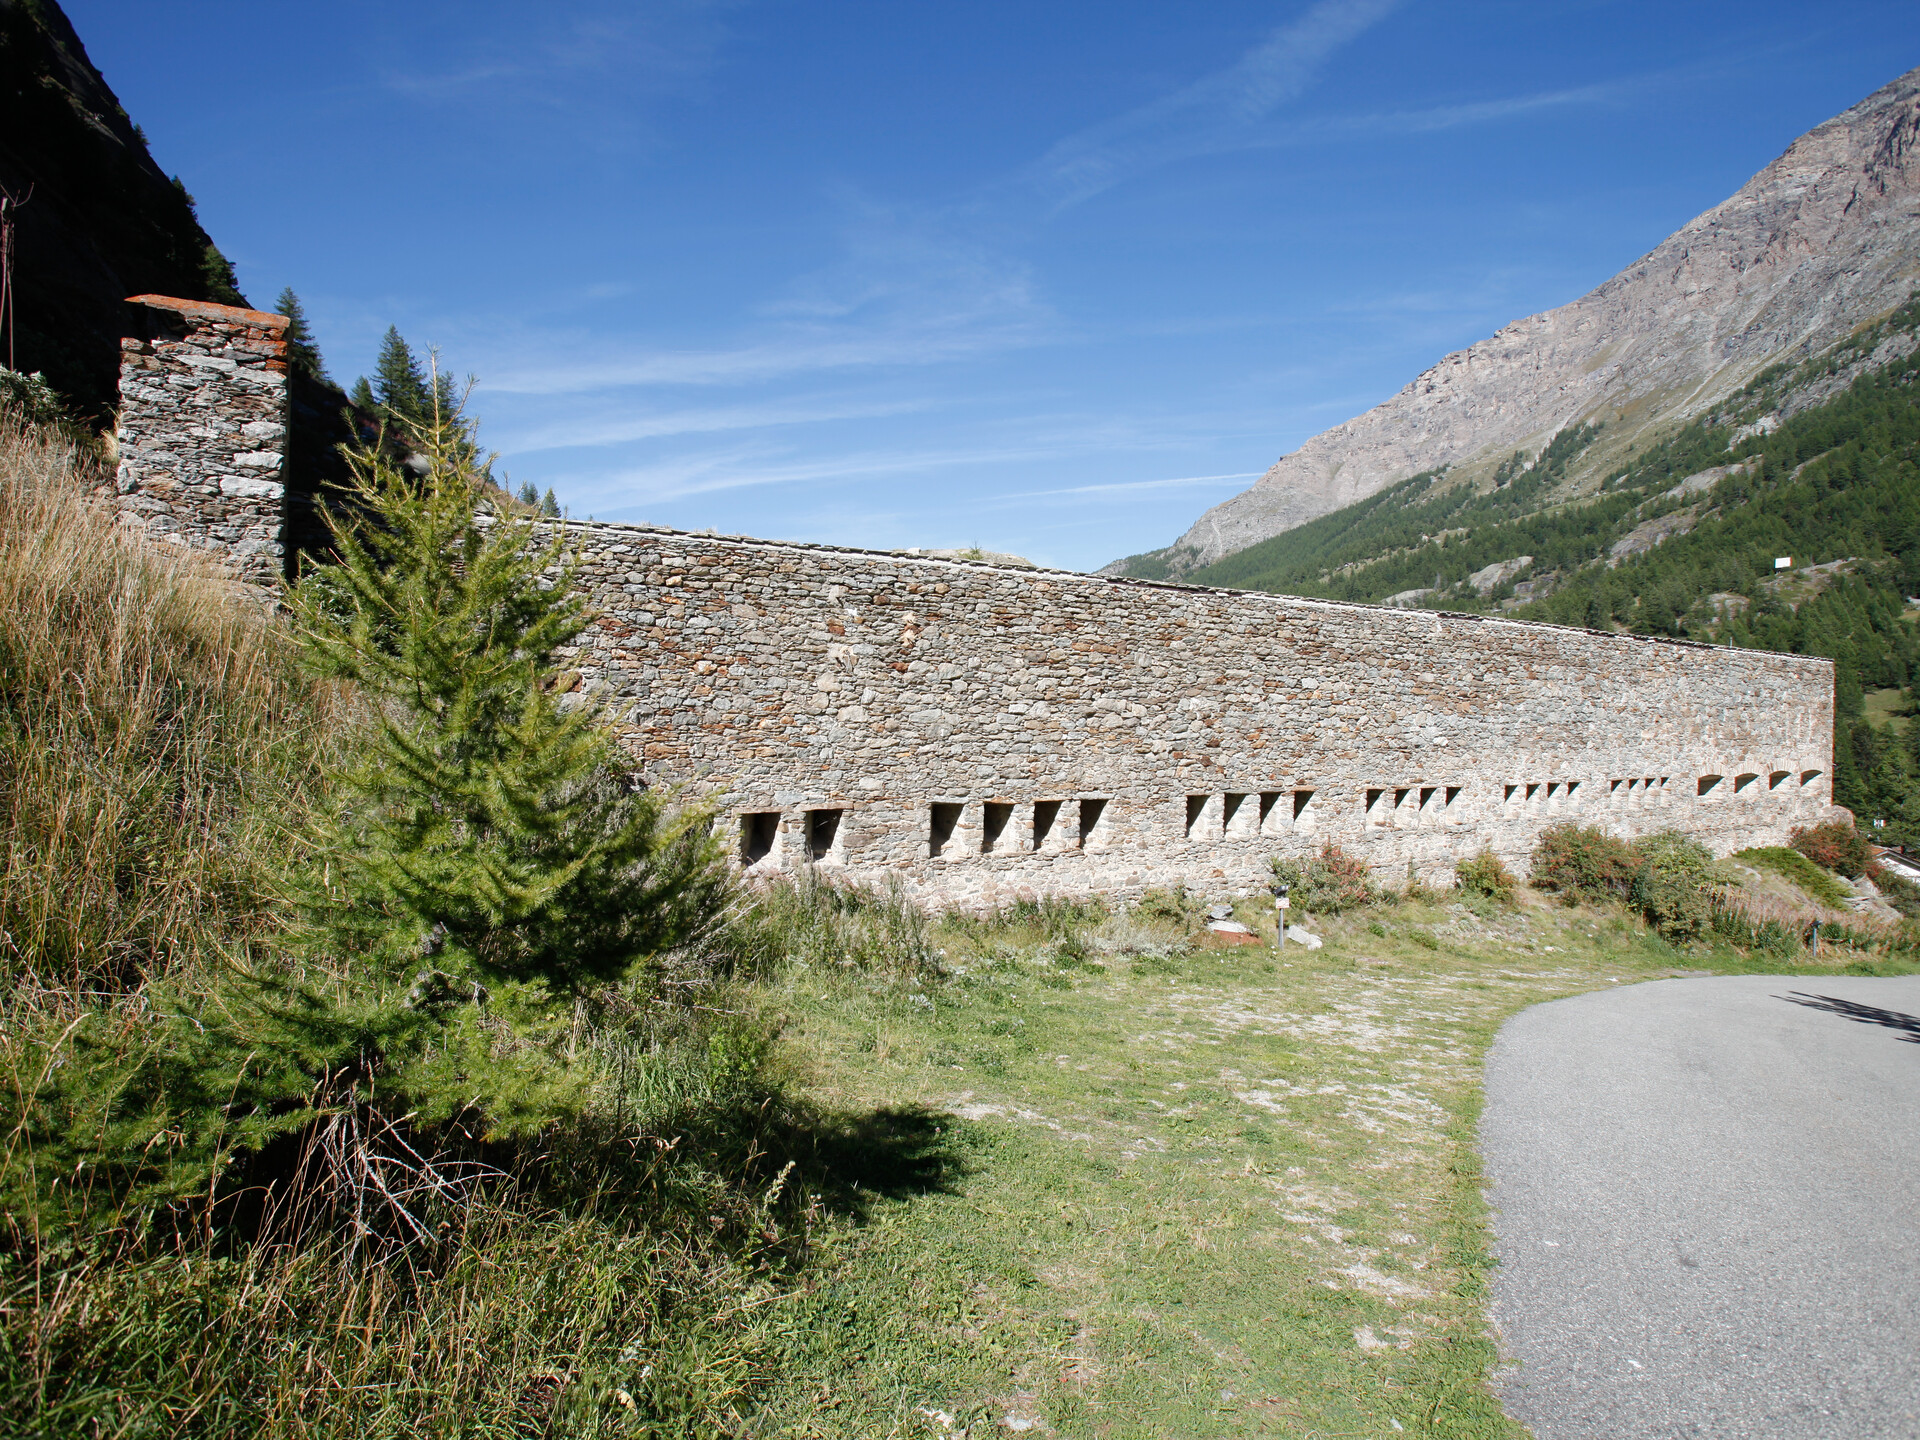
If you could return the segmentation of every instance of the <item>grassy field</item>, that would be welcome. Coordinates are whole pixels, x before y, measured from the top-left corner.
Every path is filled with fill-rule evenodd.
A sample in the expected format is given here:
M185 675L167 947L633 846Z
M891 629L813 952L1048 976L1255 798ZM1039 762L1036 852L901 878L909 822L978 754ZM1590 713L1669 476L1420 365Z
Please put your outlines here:
M1912 720L1910 697L1905 690L1897 688L1867 690L1863 697L1863 713L1868 722L1877 728L1891 731L1897 735L1904 735Z
M754 1433L808 1435L1051 1433L1106 1437L1518 1435L1485 1386L1497 1358L1482 1305L1489 1260L1474 1139L1482 1055L1501 1021L1526 1005L1595 988L1741 963L1680 956L1627 917L1531 902L1481 918L1458 903L1412 904L1317 923L1325 948L1188 948L1183 926L1112 918L1062 946L1037 923L939 928L947 978L886 983L830 965L794 968L773 989L789 1018L786 1042L815 1085L849 1110L918 1115L944 1154L937 1180L881 1198L793 1307L782 1372L762 1393Z

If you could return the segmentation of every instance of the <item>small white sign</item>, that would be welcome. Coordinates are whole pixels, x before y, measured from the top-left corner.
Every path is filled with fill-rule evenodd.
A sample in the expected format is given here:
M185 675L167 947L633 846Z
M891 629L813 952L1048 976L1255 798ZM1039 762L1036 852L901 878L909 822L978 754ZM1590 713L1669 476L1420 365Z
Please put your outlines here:
M1792 561L1790 556L1786 557L1777 557L1774 562L1774 568L1777 570L1785 570L1791 568Z

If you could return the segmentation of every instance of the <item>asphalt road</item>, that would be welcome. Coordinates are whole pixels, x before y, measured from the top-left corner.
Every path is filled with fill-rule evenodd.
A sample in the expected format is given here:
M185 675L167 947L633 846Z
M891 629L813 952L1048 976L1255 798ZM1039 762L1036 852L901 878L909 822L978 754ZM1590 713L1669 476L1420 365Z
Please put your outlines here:
M1638 1440L1642 1437L1920 1438L1920 978L1714 977L1625 986L1530 1008L1503 1026L1489 1055L1481 1134L1495 1214L1494 1318L1512 1367L1498 1381L1506 1408L1544 1440Z

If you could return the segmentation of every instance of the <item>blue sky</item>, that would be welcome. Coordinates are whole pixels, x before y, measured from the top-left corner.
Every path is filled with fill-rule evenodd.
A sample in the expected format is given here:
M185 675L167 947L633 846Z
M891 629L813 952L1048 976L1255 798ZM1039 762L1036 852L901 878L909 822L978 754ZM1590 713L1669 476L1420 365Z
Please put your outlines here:
M296 288L338 380L367 371L388 324L478 382L471 404L512 482L552 486L575 514L876 547L981 545L1079 569L1163 544L1306 437L1385 398L1447 351L1588 290L1730 193L1801 133L1920 62L1920 6L1902 3L1549 0L1320 0L1316 3L609 3L263 3L63 0L75 27L167 170L180 174L256 305Z

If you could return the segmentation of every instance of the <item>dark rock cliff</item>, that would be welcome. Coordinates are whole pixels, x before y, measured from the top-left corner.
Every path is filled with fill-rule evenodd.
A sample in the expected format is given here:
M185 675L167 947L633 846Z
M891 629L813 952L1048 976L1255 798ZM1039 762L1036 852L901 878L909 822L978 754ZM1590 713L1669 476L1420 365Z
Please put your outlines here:
M126 297L142 292L244 305L226 262L196 218L188 192L162 171L55 0L0 0L0 186L23 205L16 215L14 367L20 371L43 371L51 384L94 421L101 422L115 401L122 334L127 333ZM5 363L7 336L0 332L0 363Z

